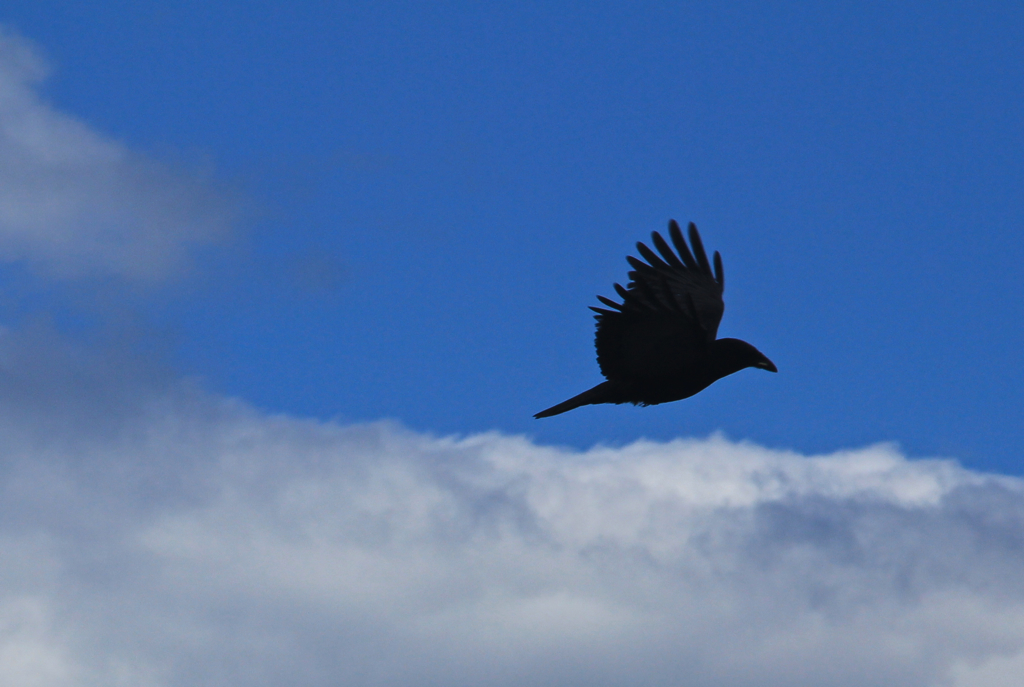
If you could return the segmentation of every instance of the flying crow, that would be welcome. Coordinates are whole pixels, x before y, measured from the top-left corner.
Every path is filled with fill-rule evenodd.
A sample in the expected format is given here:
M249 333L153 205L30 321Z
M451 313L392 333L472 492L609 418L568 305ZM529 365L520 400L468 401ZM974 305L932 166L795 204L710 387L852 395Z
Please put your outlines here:
M597 296L605 308L592 307L597 319L595 343L598 363L606 381L568 400L536 414L536 418L553 416L584 405L610 403L648 406L688 398L722 378L749 366L777 373L777 367L751 344L732 338L717 339L717 332L724 310L723 294L724 278L720 253L715 252L713 272L695 224L689 223L690 250L676 220L669 221L669 235L675 247L676 253L658 232L651 233L656 253L643 243L637 243L637 249L646 262L631 256L626 258L633 269L628 286L613 285L623 303Z

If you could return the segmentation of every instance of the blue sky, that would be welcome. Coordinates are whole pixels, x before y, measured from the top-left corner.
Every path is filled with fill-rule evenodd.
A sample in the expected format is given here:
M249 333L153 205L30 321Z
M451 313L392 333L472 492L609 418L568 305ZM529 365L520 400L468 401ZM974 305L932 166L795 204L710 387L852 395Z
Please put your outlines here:
M1018 4L522 4L504 7L451 3L59 3L13 0L0 9L0 590L0 683L14 687L250 685L608 685L785 687L1009 687L1024 673L1024 495L1020 451L1024 435L1023 187L1024 11ZM540 422L532 414L598 383L590 306L626 278L626 254L671 218L698 223L707 246L725 257L726 313L719 333L751 341L780 367L777 376L747 369L684 401L651 408L587 407Z
M980 468L1017 473L1024 428L1022 245L1021 65L1022 12L1018 5L749 3L709 6L539 3L506 8L468 4L180 3L13 3L5 4L5 22L37 43L53 66L45 97L105 134L164 160L205 170L238 194L244 213L233 240L207 256L193 283L162 286L136 306L141 318L171 337L171 365L268 410L355 421L386 417L441 434L497 429L576 446L724 432L782 448L815 451L897 440L912 454L956 457ZM588 408L541 423L531 414L598 382L588 306L626 276L625 255L669 218L697 222L709 247L722 251L729 280L722 333L752 341L779 364L778 377L746 371L685 402L652 409Z

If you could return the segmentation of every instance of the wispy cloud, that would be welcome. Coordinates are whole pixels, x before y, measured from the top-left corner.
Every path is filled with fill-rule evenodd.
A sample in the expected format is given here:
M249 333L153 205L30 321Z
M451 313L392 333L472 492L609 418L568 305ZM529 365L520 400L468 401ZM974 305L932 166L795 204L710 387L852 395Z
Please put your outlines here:
M206 180L146 157L95 131L82 122L53 108L36 91L49 69L30 42L0 27L0 260L26 262L47 274L63 277L99 274L146 281L164 278L181 267L190 245L209 243L225 236L235 218L236 208Z
M500 434L439 439L387 424L348 427L261 414L243 405L184 389L154 397L114 434L32 433L25 420L0 432L4 458L0 574L0 671L7 684L54 684L563 685L1004 685L1024 658L1024 482L973 472L947 461L908 461L891 445L810 458L717 437L571 452Z

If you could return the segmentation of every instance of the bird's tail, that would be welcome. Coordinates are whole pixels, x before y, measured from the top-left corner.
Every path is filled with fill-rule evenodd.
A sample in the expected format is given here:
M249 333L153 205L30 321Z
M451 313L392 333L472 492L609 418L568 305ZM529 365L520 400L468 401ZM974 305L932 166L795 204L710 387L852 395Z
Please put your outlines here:
M537 419L548 417L560 414L584 405L609 402L608 393L610 389L610 382L604 382L576 396L534 415Z

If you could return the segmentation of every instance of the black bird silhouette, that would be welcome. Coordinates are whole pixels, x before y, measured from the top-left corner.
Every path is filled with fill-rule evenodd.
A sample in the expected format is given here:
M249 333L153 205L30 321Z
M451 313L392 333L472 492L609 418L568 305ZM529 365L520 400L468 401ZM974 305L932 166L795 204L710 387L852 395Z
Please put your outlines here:
M610 403L648 406L688 398L722 378L749 366L777 373L777 367L751 344L736 339L715 337L725 309L723 299L724 277L720 253L714 252L714 273L696 227L689 223L690 250L676 221L670 220L669 234L678 256L658 232L652 232L653 243L661 256L639 241L636 247L647 263L628 255L627 260L633 268L627 288L613 284L622 301L621 305L603 296L597 297L609 309L591 307L597 314L595 343L598 363L606 381L568 400L536 414L536 418L553 416L584 405Z

